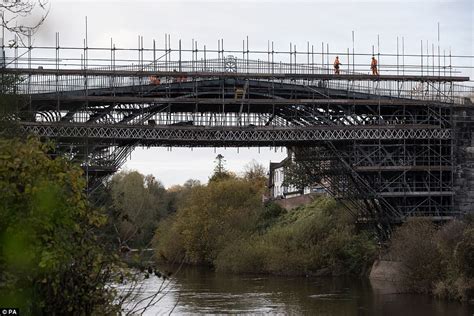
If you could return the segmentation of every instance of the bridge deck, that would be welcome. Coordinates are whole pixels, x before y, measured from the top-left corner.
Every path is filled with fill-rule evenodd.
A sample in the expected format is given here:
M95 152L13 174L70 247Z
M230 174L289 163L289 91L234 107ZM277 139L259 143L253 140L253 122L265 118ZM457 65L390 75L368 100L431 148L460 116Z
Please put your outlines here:
M62 94L34 94L30 96L32 102L53 101L59 101L63 104L82 102L89 102L89 104L102 103L108 104L112 103L119 104L173 104L232 105L248 104L255 105L370 105L393 106L426 106L426 104L444 107L474 107L474 104L454 104L432 100L418 100L398 98L364 99L263 99L251 98L243 99L227 98L223 99L217 98L171 98L149 97L119 96L107 95L109 96L79 95L74 96Z
M161 77L172 77L177 78L181 77L198 78L233 78L256 79L296 79L319 80L333 80L356 81L394 81L441 82L467 82L471 78L463 76L440 76L402 75L378 75L378 76L362 74L322 74L300 73L256 73L222 72L217 72L197 71L193 72L173 71L154 71L132 70L116 70L80 69L44 69L22 68L4 68L0 71L4 73L18 74L43 75L58 75L62 76L69 75L94 76L123 77L148 77L152 76Z

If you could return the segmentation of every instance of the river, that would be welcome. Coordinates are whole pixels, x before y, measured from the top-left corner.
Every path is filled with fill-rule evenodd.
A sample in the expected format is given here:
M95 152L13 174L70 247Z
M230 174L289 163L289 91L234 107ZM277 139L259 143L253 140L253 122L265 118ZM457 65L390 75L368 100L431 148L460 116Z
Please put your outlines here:
M139 294L128 306L129 310L133 306L138 309L147 305L150 299L141 300L156 293L161 286L160 293L153 298L156 303L146 309L144 315L164 315L215 314L241 314L322 315L326 316L338 315L345 316L360 315L429 316L474 315L474 305L463 304L435 299L425 295L397 294L391 283L381 282L373 282L364 279L341 277L307 277L248 276L221 274L203 268L186 268L181 269L168 280L164 281L154 275L140 283Z

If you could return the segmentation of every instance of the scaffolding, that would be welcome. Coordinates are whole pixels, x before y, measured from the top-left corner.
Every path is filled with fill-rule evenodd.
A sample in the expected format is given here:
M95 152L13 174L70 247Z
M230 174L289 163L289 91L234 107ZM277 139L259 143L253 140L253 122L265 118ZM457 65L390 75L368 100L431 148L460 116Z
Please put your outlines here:
M474 90L468 77L461 75L469 66L454 66L451 60L465 57L435 53L424 55L404 54L377 54L380 76L369 75L369 63L359 62L373 54L330 52L328 47L317 52L308 44L305 51L299 51L293 44L288 51L276 51L269 42L267 50L249 51L248 40L243 42L242 50L224 50L223 40L219 40L217 49L200 48L194 41L190 50L183 49L180 40L177 48L172 48L170 37L165 37L165 48L145 48L141 37L135 49L116 48L112 41L108 48L88 47L86 41L83 48L60 46L58 33L55 47L2 47L5 60L1 75L17 78L17 85L2 88L25 97L25 107L13 117L24 131L56 140L58 151L83 164L92 188L118 169L136 146L206 146L213 147L282 146L291 148L295 158L316 181L328 184L328 191L345 202L361 221L384 223L400 222L411 216L428 216L434 219L443 220L463 214L474 195L466 187L474 173L465 168L472 159L467 148L471 146ZM334 73L331 60L337 55L345 61L339 74Z

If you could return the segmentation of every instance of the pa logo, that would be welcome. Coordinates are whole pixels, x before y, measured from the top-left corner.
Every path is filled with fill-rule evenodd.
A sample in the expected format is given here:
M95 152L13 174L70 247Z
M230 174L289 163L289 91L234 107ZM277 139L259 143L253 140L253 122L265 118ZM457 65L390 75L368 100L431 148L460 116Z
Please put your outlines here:
M20 315L19 310L18 308L0 308L0 314L1 316L6 315Z

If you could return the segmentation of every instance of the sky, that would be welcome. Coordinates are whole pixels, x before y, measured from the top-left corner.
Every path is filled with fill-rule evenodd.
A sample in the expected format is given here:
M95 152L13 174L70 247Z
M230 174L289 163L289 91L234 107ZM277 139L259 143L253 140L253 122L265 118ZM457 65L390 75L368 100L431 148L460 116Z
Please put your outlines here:
M217 41L223 37L226 49L241 49L243 39L249 37L250 49L267 49L268 40L275 42L275 49L288 49L290 42L305 51L308 41L320 48L322 42L330 46L330 50L343 52L352 47L352 31L355 36L354 47L356 52L370 53L373 45L382 52L396 52L397 36L404 39L406 53L419 53L421 40L437 44L438 36L438 22L440 26L440 43L443 51L451 49L453 54L474 56L474 0L368 0L338 1L334 0L298 1L242 1L220 0L211 1L109 0L50 0L50 12L44 24L34 38L35 45L54 45L55 32L60 32L62 46L82 46L82 39L85 35L85 17L87 16L89 46L108 47L112 38L117 47L136 47L138 34L144 37L145 46L151 47L152 40L157 39L157 45L162 46L165 34L170 34L174 46L179 38L190 47L193 39L212 48L217 48ZM268 167L269 162L282 160L286 154L285 149L253 148L204 149L200 148L155 148L145 149L137 148L123 167L129 170L137 170L145 174L152 174L167 187L182 183L191 178L206 182L214 167L214 159L220 152L225 158L227 168L238 173L242 171L246 164L254 160ZM473 58L459 62L473 67ZM470 71L463 74L474 77Z

